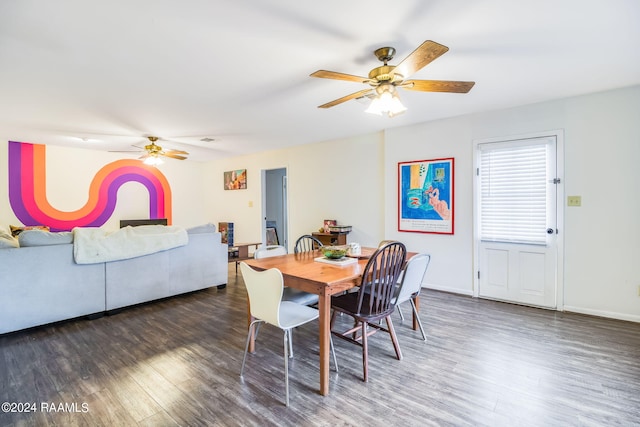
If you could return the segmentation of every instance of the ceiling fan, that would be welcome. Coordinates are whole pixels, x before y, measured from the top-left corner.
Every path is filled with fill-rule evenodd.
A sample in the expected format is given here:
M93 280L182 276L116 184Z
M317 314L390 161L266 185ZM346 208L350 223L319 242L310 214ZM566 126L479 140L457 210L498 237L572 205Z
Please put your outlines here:
M384 64L372 69L366 77L324 70L319 70L309 75L314 77L349 81L367 84L372 87L359 91L318 106L318 108L329 108L355 98L369 97L374 98L367 112L381 115L388 114L390 118L407 110L401 103L397 94L397 88L428 92L438 92L467 93L474 86L475 82L435 80L408 80L406 79L448 51L449 48L433 41L428 40L424 42L396 66L387 64L393 59L396 51L393 47L383 47L374 51L375 56Z
M145 164L155 165L163 163L160 157L162 156L179 160L184 160L187 158L188 152L181 150L166 150L155 143L160 139L155 136L146 136L150 143L150 144L145 145L142 152L143 154L139 159L144 161ZM133 146L137 148L143 148L141 147Z

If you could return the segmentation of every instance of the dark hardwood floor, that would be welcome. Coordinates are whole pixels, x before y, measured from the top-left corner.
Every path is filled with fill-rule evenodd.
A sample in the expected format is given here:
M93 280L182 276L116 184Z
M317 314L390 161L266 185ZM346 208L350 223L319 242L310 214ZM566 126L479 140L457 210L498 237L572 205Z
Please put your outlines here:
M114 315L92 320L80 319L0 337L0 403L35 404L35 413L0 412L0 426L247 426L379 426L613 426L640 425L640 324L542 310L432 291L423 292L421 311L429 342L393 316L404 359L397 361L388 334L377 334L370 339L370 382L363 383L359 348L346 342L336 341L340 373L331 372L331 395L319 396L317 322L294 330L294 359L290 364L291 407L284 407L282 332L269 326L261 327L256 354L249 356L243 382L239 377L246 332L246 297L243 284L230 264L230 283L224 290L211 289L131 308Z

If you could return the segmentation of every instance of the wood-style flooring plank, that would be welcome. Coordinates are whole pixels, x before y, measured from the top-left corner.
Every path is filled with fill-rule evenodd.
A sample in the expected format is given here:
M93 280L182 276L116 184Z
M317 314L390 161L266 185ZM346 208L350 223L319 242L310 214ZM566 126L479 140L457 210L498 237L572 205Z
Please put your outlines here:
M361 349L341 340L335 342L340 372L330 371L330 395L319 395L317 323L306 324L294 331L294 359L290 361L290 408L284 406L282 332L276 328L263 325L257 340L257 353L248 355L244 379L239 377L246 335L246 293L241 278L230 264L228 286L222 290L214 288L126 309L118 313L93 320L80 319L0 336L0 401L87 405L87 412L0 413L0 427L61 425L158 426L508 426L640 426L640 324L531 308L433 291L422 293L420 310L428 341L394 315L394 323L404 358L398 362L388 335L379 332L369 339L369 383L362 382ZM350 325L348 316L338 317L338 327Z

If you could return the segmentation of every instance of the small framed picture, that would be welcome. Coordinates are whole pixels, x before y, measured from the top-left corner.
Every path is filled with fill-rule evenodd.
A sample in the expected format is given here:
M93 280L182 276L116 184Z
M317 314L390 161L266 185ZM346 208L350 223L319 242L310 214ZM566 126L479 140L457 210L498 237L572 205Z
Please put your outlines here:
M279 240L277 235L277 231L275 227L267 227L266 230L266 238L267 246L274 245L279 245Z
M224 190L238 190L247 188L247 169L239 169L241 170L236 170L224 172Z
M337 220L329 220L325 219L323 225L323 229L325 233L329 233L330 231L330 227L332 226L336 226L337 224Z

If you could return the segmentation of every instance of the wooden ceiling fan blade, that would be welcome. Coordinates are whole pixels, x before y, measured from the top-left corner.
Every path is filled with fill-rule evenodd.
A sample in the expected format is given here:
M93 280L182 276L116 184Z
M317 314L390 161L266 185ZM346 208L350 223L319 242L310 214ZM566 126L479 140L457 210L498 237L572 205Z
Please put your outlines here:
M361 83L365 83L370 80L365 77L358 76L342 73L330 71L323 70L319 70L309 75L318 78L323 78L340 80L356 82Z
M329 108L347 101L353 99L361 97L373 92L374 89L365 89L332 101L319 106L317 107L320 108Z
M163 156L175 159L182 160L184 160L188 157L181 155L176 154L169 152L167 153L162 154Z
M399 74L406 78L412 75L419 70L448 51L450 48L430 40L423 42L423 43L393 69L393 74Z
M454 81L432 80L407 80L400 86L403 88L409 90L432 92L468 93L475 83L476 82Z
M188 155L189 153L185 151L181 150L169 149L171 150L165 150L165 153L178 154L184 155Z

